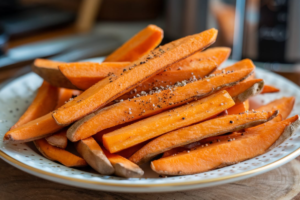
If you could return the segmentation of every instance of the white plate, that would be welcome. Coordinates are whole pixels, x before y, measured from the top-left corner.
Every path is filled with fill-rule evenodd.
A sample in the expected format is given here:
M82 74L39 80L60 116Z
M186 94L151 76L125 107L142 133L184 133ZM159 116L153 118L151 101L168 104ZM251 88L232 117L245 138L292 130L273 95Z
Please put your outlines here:
M4 145L0 139L0 155L3 160L20 169L33 175L56 182L79 187L90 189L123 192L164 192L185 190L208 187L236 181L251 177L271 170L280 166L300 155L300 129L295 134L278 147L265 154L249 160L234 165L211 171L194 175L183 176L163 178L135 178L127 179L110 176L103 176L96 173L84 171L77 169L67 168L60 164L48 160L43 157L33 148L31 144L20 144L14 145L10 144ZM36 90L40 85L42 81L37 75L31 73L15 80L0 91L0 136L1 138L18 119L33 99ZM264 79L266 83L282 89L280 93L264 95L265 103L284 96L296 96L296 102L295 107L291 115L300 114L300 90L295 84L275 74L257 68L256 73L258 77ZM153 173L147 172L145 177L153 177Z

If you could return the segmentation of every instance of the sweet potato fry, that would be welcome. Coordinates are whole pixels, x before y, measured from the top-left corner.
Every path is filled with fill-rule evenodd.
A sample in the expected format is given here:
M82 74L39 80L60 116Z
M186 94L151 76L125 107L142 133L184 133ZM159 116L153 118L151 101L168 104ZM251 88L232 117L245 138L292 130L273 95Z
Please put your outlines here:
M241 103L245 101L250 97L256 95L260 93L264 85L264 81L261 79L254 79L250 80L245 80L239 83L238 84L227 89L228 92L233 98L236 103Z
M105 175L109 175L113 173L114 173L114 169L107 157L105 155L102 149L96 141L91 137L80 141L76 144L76 148L78 152L91 167L95 170L101 174Z
M170 156L177 155L177 154L185 151L189 151L193 149L195 150L197 148L201 146L205 146L207 143L207 145L223 141L230 141L234 139L234 140L243 135L243 132L234 132L228 135L220 135L206 138L196 142L183 146L174 148L164 152L162 158Z
M293 108L295 101L295 97L284 97L279 99L278 99L271 102L267 104L256 109L258 111L268 111L278 110L279 112L279 114L281 114L283 119L286 119L290 114Z
M150 166L153 171L161 175L187 175L204 172L240 162L268 152L289 138L300 125L299 115L286 119L292 111L295 101L295 97L282 97L263 106L259 98L249 98L256 95L279 92L278 88L264 84L264 80L255 78L255 67L251 59L245 59L225 68L218 68L228 57L231 51L228 47L216 47L202 51L215 42L218 31L213 28L200 33L184 37L158 47L163 37L163 30L154 25L150 25L139 32L111 54L102 63L84 62L69 63L37 58L31 69L45 80L38 91L35 99L20 119L3 137L3 143L22 143L32 141L41 154L48 159L59 162L68 167L80 167L89 165L100 174L107 175L113 174L126 178L141 178L145 172L138 166L151 161ZM69 140L73 143L78 153L74 154L66 150Z
M163 30L160 28L154 25L148 25L147 27L139 32L120 47L108 56L106 58L104 62L131 62L135 61L139 59L143 56L147 54L157 46L158 46L163 38Z
M87 166L87 164L85 160L67 151L60 148L55 147L49 144L48 143L45 139L41 139L34 141L34 143L37 148L46 158L50 160L57 161L68 167L78 167Z
M141 164L147 162L156 156L162 153L171 149L189 144L200 140L205 138L224 134L230 132L236 131L261 124L275 117L278 112L261 112L249 113L233 115L229 115L222 117L211 119L198 124L176 130L165 134L153 140L147 144L130 157L131 161L137 164Z
M19 121L19 127L28 127L25 125L29 124L33 125L38 125L42 128L47 128L43 123L39 124L39 121L37 117L43 116L45 111L49 112L53 110L55 106L61 103L61 99L63 99L65 94L64 89L59 89L55 87L44 81L44 82L40 88L36 97L33 102L29 108L24 114L32 114L31 119L28 117L29 122ZM38 150L47 158L51 160L58 161L65 165L70 167L74 167L85 166L86 162L81 158L66 151L50 145L45 139L41 139L33 142ZM66 130L64 130L64 133L60 133L56 136L58 137L62 134L65 134L59 140L59 141L63 140L61 148L65 148L67 141L66 134ZM30 133L37 130L33 128L32 130L24 128ZM18 130L18 126L12 130L17 132L14 133L20 133ZM37 108L37 103L43 105ZM34 109L38 109L33 116ZM6 136L10 138L10 135L5 135L4 140ZM49 113L47 117L52 117ZM57 146L57 137L55 143ZM63 159L65 155L67 158ZM16 142L23 142L21 138L21 141ZM53 123L55 121L52 119ZM22 132L20 136L22 137ZM52 141L50 138L50 143Z
M254 66L251 61L247 60L239 61L244 63L243 67L236 71L228 74L221 74L205 79L189 83L181 87L177 87L155 92L146 96L142 96L131 100L126 100L102 109L96 112L91 114L76 122L67 130L67 137L74 142L89 137L105 129L149 116L153 115L176 106L180 105L198 98L202 98L212 93L233 85L244 79L254 70ZM129 108L131 108L130 113L132 114L129 114ZM154 108L152 104L156 105Z
M112 127L99 132L97 134L93 135L93 137L98 143L103 144L103 140L102 139L103 135L109 133L126 126L131 124L135 122L130 122L132 123L128 123ZM118 152L118 156L119 155L127 159L132 155L150 141L146 141L144 142Z
M142 91L149 91L151 88L171 85L179 81L187 80L193 77L202 78L216 69L223 61L227 59L230 53L230 48L222 47L218 47L216 48L211 48L203 52L199 52L177 63L175 63L166 69L166 71L159 74L136 87L134 91L138 93ZM35 61L38 63L43 61L45 66L49 65L49 69L53 65L57 70L59 69L64 76L63 79L67 78L71 82L73 86L82 90L86 90L94 84L108 76L109 73L117 73L117 71L126 67L131 62L105 62L100 64L98 63L87 62L67 63L38 59ZM122 96L123 99L131 98L135 95L129 93ZM56 85L61 87L68 88L68 85ZM60 81L63 83L66 81Z
M58 99L59 95L59 89L56 87L52 86L48 83L44 81L38 90L36 96L31 104L25 112L16 123L12 126L10 130L14 129L33 120L50 112L53 111L57 104Z
M97 133L98 134L93 135L93 137L98 143L103 144L103 140L102 139L103 135L109 133L126 126L131 124L135 122L130 122L132 123L128 123L116 126L109 128ZM127 159L137 151L145 145L145 144L150 141L146 141L144 142L118 152L118 156L119 155Z
M93 137L98 143L103 144L102 138L104 134L106 134L110 132L112 132L116 130L126 126L132 123L126 123L124 124L123 124L111 127L102 131L98 132L97 134L93 135Z
M51 145L59 148L64 149L67 147L68 141L67 136L66 138L66 133L67 129L62 129L64 130L59 131L56 133L52 135L45 138L46 141Z
M79 89L71 83L59 70L58 67L60 64L64 64L64 62L55 61L44 59L39 59L39 58L35 60L33 65L32 66L32 71L39 75L39 76L52 85L58 87L62 87L72 89Z
M224 90L212 95L187 105L182 106L169 111L166 111L157 115L150 117L125 127L104 135L103 138L103 143L106 148L110 153L114 153L130 147L165 133L182 127L190 125L194 123L202 121L212 116L217 114L230 107L234 105L234 102L228 93Z
M230 140L230 141L237 137L242 136L247 133L248 134L252 133L250 132L252 131L243 132L245 131L237 131L227 135L222 135L206 138L202 140L197 142L199 144L193 143L186 145L185 144L185 148L192 149L208 143L220 142L221 141L228 140L226 141ZM282 117L279 113L277 116L267 122L263 124L258 125L258 126L247 128L246 130L253 128L257 129L256 128L268 125L272 123L274 123L282 121Z
M143 91L149 92L151 89L156 87L161 88L167 87L168 85L172 85L178 82L195 78L200 79L198 78L203 78L208 75L212 72L223 62L227 59L230 54L230 48L222 47L217 47L215 48L211 48L202 52L198 52L178 62L171 65L163 72L146 81L139 85L133 90L117 99L124 99L133 98L137 94Z
M53 146L61 148L66 148L68 141L67 137L66 136L66 130L68 129L65 129L45 138L47 142ZM79 94L79 92L78 90L74 90L62 88L59 88L59 98L56 107L57 108L63 105L75 95ZM53 111L52 109L51 111Z
M229 73L233 71L240 70L238 69L243 68L246 63L244 62L237 62L233 64L233 65L225 67L225 68L218 69L211 74L216 74L225 73L223 74ZM243 59L245 60L252 61L249 59ZM250 77L247 77L247 81L249 78ZM253 74L252 72L251 77Z
M157 160L151 162L151 169L159 174L170 175L183 175L199 173L220 167L222 167L246 160L262 154L267 151L276 140L286 131L294 131L299 125L298 115L293 117L281 122L265 124L266 125L251 128L245 131L251 131L250 135L247 133L240 137L229 142L225 141L198 148L192 151L180 153L174 156L171 156ZM207 159L212 157L214 159Z
M42 106L41 110L36 110L34 117L28 118L27 123L19 121L18 127L11 129L4 135L3 142L21 143L31 141L42 138L55 132L62 128L61 126L58 126L52 118L49 112L53 111L59 100L60 90L54 86L50 86L48 83L44 82L43 84L56 88L54 92L46 93L50 91L45 88L41 87L36 98L37 99L39 95L44 93L49 98L39 98L40 102L39 102ZM43 116L45 108L49 113ZM33 105L38 102L33 101ZM50 99L48 94L52 95ZM49 106L44 108L47 104ZM42 136L38 135L42 133ZM45 133L46 130L46 135Z
M217 32L214 28L201 33L186 37L167 44L154 50L148 55L134 62L128 66L128 70L124 69L120 74L114 74L100 81L85 91L83 93L55 111L54 111L52 115L56 122L61 125L67 125L82 118L83 117L103 107L115 99L131 90L139 84L145 81L166 68L170 65L181 60L197 51L204 49L215 41Z
M59 95L58 102L55 108L56 109L60 107L66 103L68 101L74 96L76 96L80 94L80 91L78 90L67 89L63 88L59 88Z
M249 101L247 100L244 102L235 104L234 106L228 109L227 110L228 115L232 115L242 113L249 110Z
M162 157L160 158L164 158L166 157L175 155L179 153L180 152L186 151L190 150L190 149L184 146L185 147L177 147L169 150L163 153Z
M135 153L149 142L147 141L145 141L145 142L137 144L137 145L131 147L118 152L118 156L119 155L123 157L128 159Z
M172 155L177 154L183 151L191 150L204 145L224 141L230 141L234 139L236 139L240 136L242 136L246 133L242 131L238 131L240 132L234 132L230 134L226 135L220 135L206 138L196 142L191 143L187 145L180 147L174 148L168 151L164 152L163 157L166 157ZM282 121L282 116L279 114L274 118L266 123L266 124L278 122ZM254 128L261 126L265 126L265 124L263 124L253 127Z
M3 141L7 143L7 142L14 143L21 143L28 142L43 138L49 136L53 134L64 127L57 124L53 118L52 117L52 112L41 117L31 121L17 128L11 130L7 132L4 136Z
M264 85L263 90L262 89L261 94L270 93L275 93L280 91L281 90L273 86L269 85Z
M134 91L138 93L142 91L148 91L153 88L156 87L171 85L179 81L188 80L194 76L198 78L200 77L202 78L210 73L216 69L223 61L227 59L230 53L230 48L222 47L218 47L209 49L203 52L199 52L179 62L172 65L166 69L166 71L159 74L136 87ZM87 89L99 81L107 77L109 73L114 73L130 64L130 62L106 62L99 64L100 63L82 62L77 63L63 63L59 64L59 69L66 78L75 86L80 89L85 90ZM129 93L122 96L123 99L131 98L135 95ZM65 87L63 84L61 87ZM50 59L48 62L51 63Z
M115 73L121 70L130 64L130 62L106 62L99 64L100 63L84 62L79 62L77 63L69 63L61 64L59 65L59 69L62 73L73 85L82 90L86 90L87 89L98 82L99 81L105 78L110 74L108 73Z
M130 178L136 178L141 177L144 173L144 171L137 165L133 163L129 160L117 154L112 154L103 148L103 151L110 162L114 168L115 172L115 174L121 177Z
M36 59L33 66L32 65L32 70L52 85L59 87L73 89L79 89L84 90L86 89L108 76L109 73L114 73L122 69L126 66L130 64L130 62L107 62L99 64L100 63L85 62L71 63L67 63L49 60L43 59Z

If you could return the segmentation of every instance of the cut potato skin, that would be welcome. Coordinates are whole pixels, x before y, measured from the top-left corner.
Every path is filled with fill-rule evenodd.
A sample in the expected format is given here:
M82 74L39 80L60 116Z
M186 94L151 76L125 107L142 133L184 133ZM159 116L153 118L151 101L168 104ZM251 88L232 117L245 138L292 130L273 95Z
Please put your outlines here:
M138 178L142 176L143 176L144 172L139 166L127 159L117 154L112 154L105 149L103 147L103 150L106 156L114 168L115 170L115 174L121 177L128 178Z
M86 161L92 168L101 174L105 175L109 175L113 174L115 170L106 156L103 151L99 144L91 137L80 141L76 144L76 148L78 152Z
M58 68L59 64L63 64L65 62L54 61L45 59L41 59L39 58L35 60L34 63L31 68L33 72L34 72L37 74L46 81L52 85L58 87L62 87L72 89L79 89L71 83L59 70Z
M62 129L64 130L59 131L56 133L50 136L46 137L45 136L45 140L51 145L59 148L65 149L67 147L68 141L67 136L66 138L66 133L67 129Z
M228 88L227 90L229 93L233 98L236 103L240 103L244 102L251 97L261 93L259 92L261 92L264 85L264 81L261 79L252 79L250 80L245 80L232 87Z
M105 62L101 63L83 62L80 62L76 63L68 63L59 65L59 69L61 72L73 85L82 90L86 90L87 89L98 82L99 81L105 78L111 73L116 73L124 68L130 64L130 62Z

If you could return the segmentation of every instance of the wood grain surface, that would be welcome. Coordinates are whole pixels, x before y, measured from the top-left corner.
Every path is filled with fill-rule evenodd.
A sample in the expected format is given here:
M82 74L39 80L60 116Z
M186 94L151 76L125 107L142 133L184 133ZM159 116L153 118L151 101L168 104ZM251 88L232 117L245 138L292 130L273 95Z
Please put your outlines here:
M25 200L56 200L60 199L65 200L94 200L98 199L105 200L110 200L114 199L121 200L173 200L177 199L186 200L215 200L219 199L224 200L241 200L239 199L248 200L272 200L279 199L283 200L296 199L300 199L300 159L295 159L289 163L272 171L266 173L252 178L237 182L209 188L194 190L180 192L148 194L117 193L97 191L77 188L56 183L44 180L28 174L13 167L1 160L0 161L0 200L16 200L20 199Z

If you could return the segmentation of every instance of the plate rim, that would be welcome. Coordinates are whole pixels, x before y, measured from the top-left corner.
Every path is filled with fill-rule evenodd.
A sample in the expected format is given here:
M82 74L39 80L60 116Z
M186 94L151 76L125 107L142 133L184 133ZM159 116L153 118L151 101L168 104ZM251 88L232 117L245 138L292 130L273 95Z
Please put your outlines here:
M103 181L86 180L74 177L70 177L61 175L35 168L24 163L10 156L0 149L0 156L3 160L17 168L21 170L31 174L48 180L53 181L64 184L69 185L90 189L110 191L135 192L159 192L178 191L179 187L193 187L193 189L200 188L208 187L214 185L219 185L236 181L252 177L253 176L261 174L276 168L286 163L299 156L300 152L300 147L289 154L273 162L263 166L247 171L236 174L221 177L206 179L193 180L181 182L167 183L151 183L153 184L145 183L121 183L111 183ZM259 71L270 73L275 76L273 78L279 77L283 79L293 85L297 87L297 85L289 80L274 73L261 69L256 69ZM88 185L101 186L110 188L95 188L88 187ZM26 74L13 81L4 87L6 87L20 78L29 74ZM129 191L128 189L134 187L134 191ZM180 190L187 190L192 188L186 188ZM160 191L154 190L160 188ZM168 189L166 187L174 187Z
M186 188L181 190L198 189L208 187L214 185L214 186L237 181L245 179L264 173L281 166L287 163L297 157L300 153L300 147L291 153L274 162L261 167L244 172L232 175L225 176L220 178L214 178L202 180L180 182L170 183L158 183L152 184L138 183L134 184L124 183L112 183L89 180L84 180L79 178L69 177L41 170L25 164L8 155L0 149L0 157L6 162L10 164L13 163L13 166L25 172L41 178L59 183L83 188L96 190L124 192L163 192L178 191L179 187L194 187L192 188ZM91 187L87 187L92 185L95 186L103 186L109 188ZM129 191L130 188L134 188L134 191ZM154 190L160 187L160 191ZM149 191L149 189L153 190L154 191Z

